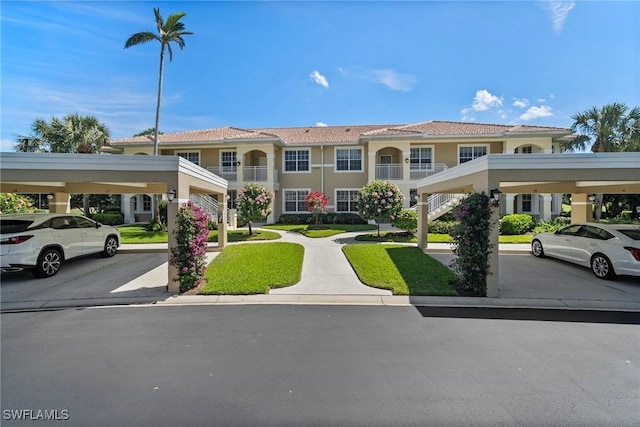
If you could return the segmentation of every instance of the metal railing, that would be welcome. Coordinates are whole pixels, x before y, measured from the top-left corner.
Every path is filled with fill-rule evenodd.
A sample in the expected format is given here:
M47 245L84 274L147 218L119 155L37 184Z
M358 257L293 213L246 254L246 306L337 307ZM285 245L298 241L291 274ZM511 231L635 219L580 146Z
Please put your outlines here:
M268 166L242 166L243 182L268 182ZM238 182L238 176L237 171L226 167L212 166L205 169L231 182ZM274 181L278 183L278 170L274 170Z
M377 164L375 167L375 178L385 180L403 180L403 164Z
M237 171L230 168L225 167L213 166L205 168L209 171L229 181L233 181L233 182L237 181Z
M376 164L375 169L375 179L394 180L402 180L403 178L404 165L400 164ZM426 168L416 169L410 169L410 180L418 180L443 171L448 169L448 166L444 163L434 163Z
M204 210L217 222L218 218L218 200L215 198L206 194L200 194L194 193L190 195L190 200Z
M422 179L426 177L443 171L448 169L448 166L444 163L436 163L425 169L410 169L410 180L417 180Z

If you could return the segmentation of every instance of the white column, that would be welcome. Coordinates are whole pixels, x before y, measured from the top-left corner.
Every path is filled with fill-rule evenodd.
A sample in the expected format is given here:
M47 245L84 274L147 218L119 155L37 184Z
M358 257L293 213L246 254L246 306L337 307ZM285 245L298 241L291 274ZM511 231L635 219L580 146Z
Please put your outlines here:
M504 205L505 209L504 210L506 215L513 214L514 212L514 206L515 194L507 194L503 196L504 198Z
M417 229L418 237L418 248L424 251L427 247L428 218L428 196L430 195L426 194L418 194L417 212L418 214L418 231Z
M228 228L227 223L227 203L226 194L218 194L218 205L222 212L220 221L217 226L218 228L218 248L224 248L227 244L227 232Z
M135 216L133 198L136 195L128 194L122 194L121 199L121 209L124 215L124 223L126 224L135 223Z
M549 193L545 193L539 195L541 199L541 203L540 220L547 222L551 221L551 209L552 195Z
M374 181L375 179L376 165L376 152L374 151L369 151L368 154L368 182Z

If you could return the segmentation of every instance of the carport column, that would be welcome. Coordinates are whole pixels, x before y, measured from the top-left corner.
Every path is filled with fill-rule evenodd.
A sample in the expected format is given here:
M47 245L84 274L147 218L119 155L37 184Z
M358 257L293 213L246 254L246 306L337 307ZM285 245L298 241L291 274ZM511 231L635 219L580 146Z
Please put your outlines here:
M489 200L490 207L489 230L488 242L490 246L490 252L488 256L488 261L489 267L486 281L487 283L487 297L495 298L499 297L499 230L500 206L493 206L491 200ZM490 183L488 187L485 191L486 194L490 194L490 189L499 188L499 184L497 183Z
M542 209L540 213L540 220L547 222L551 221L551 213L552 195L549 193L545 193L539 195L542 200L542 204L541 205Z
M177 217L179 208L181 203L177 196L176 199L170 203L167 204L167 217L168 239L168 259L170 259L172 249L177 246L177 240L174 232L177 228ZM178 279L178 272L175 266L174 266L169 263L168 268L168 281L167 288L168 292L177 293L179 292L180 286Z
M503 196L503 198L505 205L505 214L509 215L514 213L514 206L515 194L507 194Z
M222 215L218 216L221 222L218 223L218 248L224 248L227 244L227 229L228 231L227 205L226 194L218 194L218 206L221 207Z
M49 201L49 213L70 213L70 193L55 192L53 195L53 199Z
M418 194L418 198L416 207L417 211L418 232L418 248L422 250L422 251L426 250L427 246L428 220L428 194L424 193L425 194Z
M589 199L589 195L582 193L571 193L571 223L583 222L587 222L592 220L592 203Z

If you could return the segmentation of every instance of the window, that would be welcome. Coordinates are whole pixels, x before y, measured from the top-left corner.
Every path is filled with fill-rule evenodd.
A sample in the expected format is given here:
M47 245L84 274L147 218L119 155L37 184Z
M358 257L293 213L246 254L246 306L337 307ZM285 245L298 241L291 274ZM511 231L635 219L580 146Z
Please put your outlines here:
M150 196L146 195L142 195L142 208L144 212L151 211L151 202L152 200ZM134 211L138 212L139 206L138 201L140 196L137 196L133 198L134 207Z
M310 170L309 165L309 150L286 150L284 153L284 168L285 172L305 172Z
M227 209L237 209L237 191L235 190L229 190L228 189L227 194L229 197L227 201Z
M460 146L459 149L459 164L461 164L486 155L487 153L487 146Z
M532 210L532 195L530 194L522 194L521 197L522 207L522 211L525 212L531 212Z
M177 151L176 150L175 155L179 156L197 165L200 165L200 152L198 151Z
M410 155L410 170L428 170L432 169L432 147L417 147L415 148L411 148Z
M558 232L558 234L563 235L568 235L572 236L579 235L581 234L579 232L582 227L582 225L576 224L577 225L572 225L562 229Z
M525 146L521 148L521 154L532 154L532 147L530 144L529 146Z
M359 190L355 189L351 189L347 190L336 190L336 212L357 212L357 205L356 200Z
M362 149L336 149L336 171L362 171Z
M237 151L222 151L221 154L221 160L222 172L237 172Z
M284 190L284 212L307 212L307 209L305 200L310 190Z

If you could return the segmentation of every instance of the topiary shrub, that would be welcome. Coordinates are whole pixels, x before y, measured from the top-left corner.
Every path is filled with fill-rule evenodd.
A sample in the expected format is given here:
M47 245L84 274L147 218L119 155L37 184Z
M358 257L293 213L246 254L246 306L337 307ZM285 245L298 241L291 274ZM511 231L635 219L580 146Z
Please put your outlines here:
M365 220L375 220L378 228L377 233L380 238L380 223L394 221L397 215L401 212L404 199L404 196L397 185L389 181L376 180L362 187L358 194L356 199L358 214Z
M396 227L404 230L408 233L415 233L417 230L418 222L417 215L417 211L411 209L407 209L401 211L392 223Z
M511 215L506 215L500 219L499 224L500 230L500 234L505 235L519 235L533 230L536 224L534 218L528 214L509 214Z

